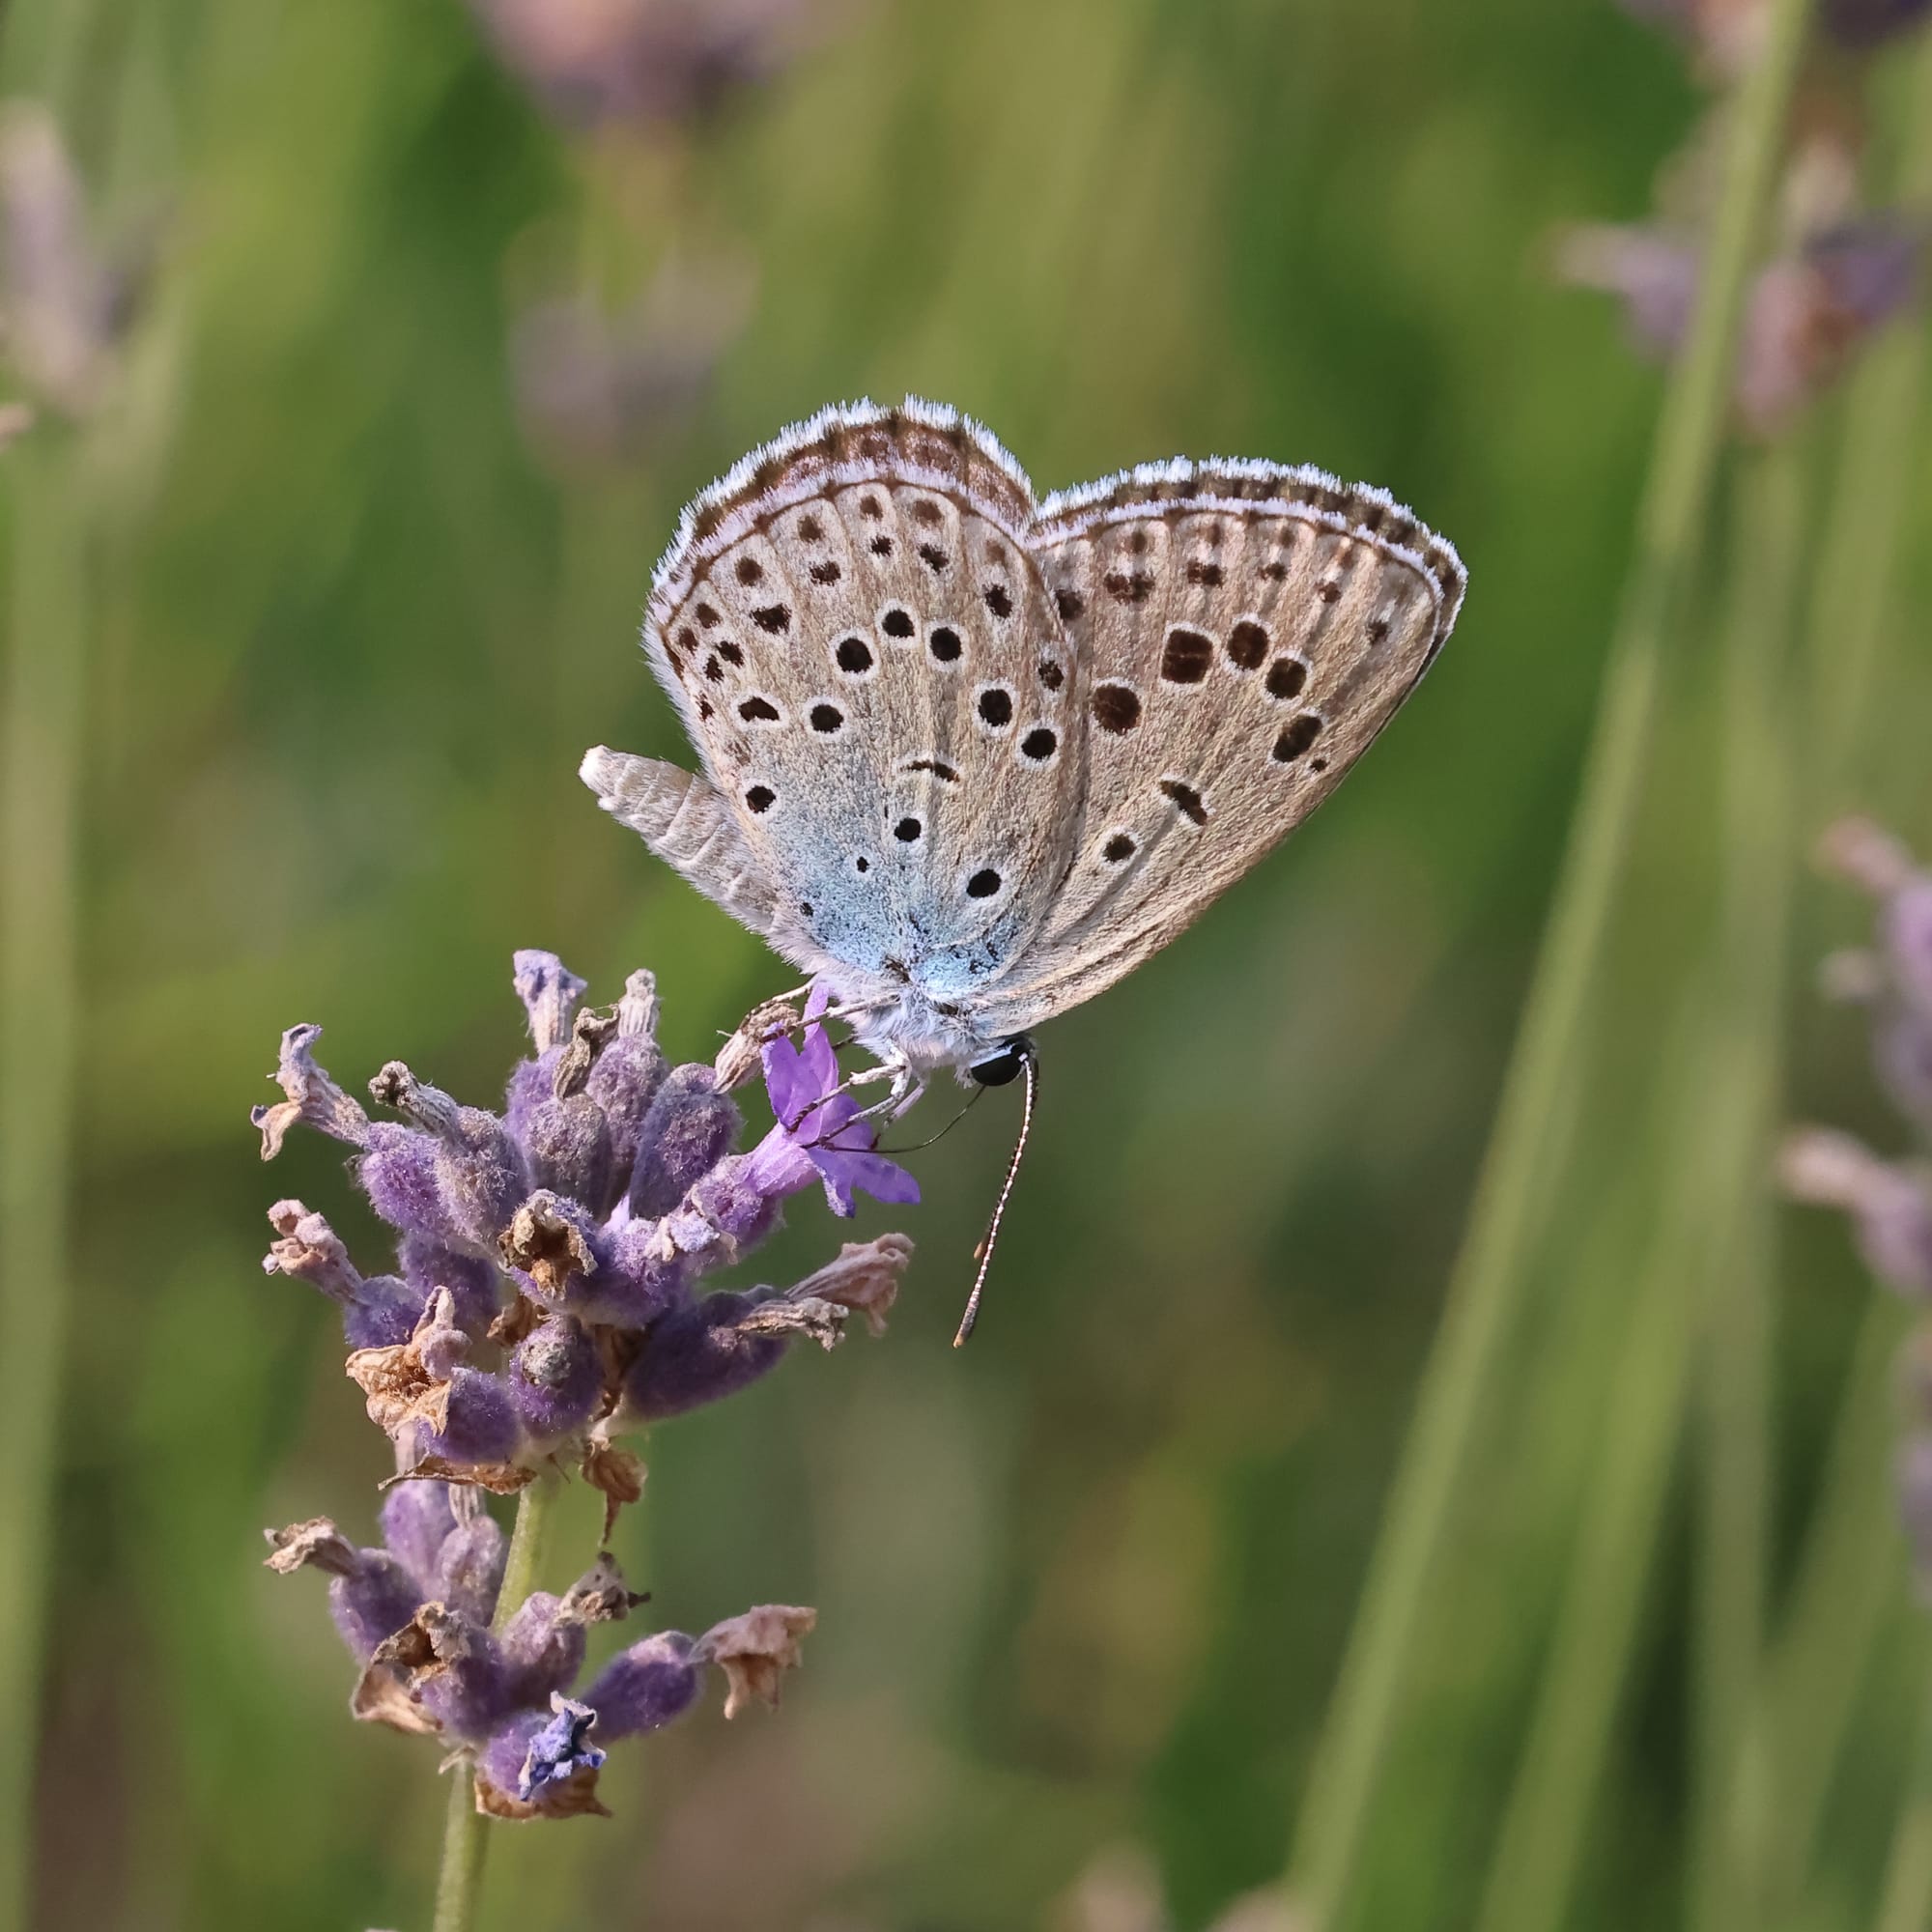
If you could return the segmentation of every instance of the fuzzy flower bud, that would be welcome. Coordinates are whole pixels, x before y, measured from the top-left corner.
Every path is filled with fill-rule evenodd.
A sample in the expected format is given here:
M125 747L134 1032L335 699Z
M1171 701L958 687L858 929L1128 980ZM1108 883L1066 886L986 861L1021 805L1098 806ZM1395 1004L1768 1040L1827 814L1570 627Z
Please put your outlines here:
M403 1113L436 1141L436 1178L439 1196L459 1243L481 1255L493 1255L497 1240L528 1188L528 1175L522 1151L498 1119L483 1110L460 1106L449 1095L418 1080L402 1062L390 1062L370 1084L373 1098Z
M495 1613L507 1557L507 1539L501 1526L481 1505L475 1489L456 1487L451 1492L457 1502L457 1526L443 1542L437 1564L434 1594L455 1611L479 1624L487 1624ZM398 1492L424 1485L399 1484Z
M630 975L616 1010L617 1028L589 1069L584 1090L605 1113L611 1136L613 1170L618 1176L631 1176L647 1112L668 1072L667 1061L656 1040L658 1003L654 976L641 969Z
M508 1375L510 1391L523 1431L538 1450L577 1433L590 1420L602 1394L602 1364L596 1344L584 1327L571 1316L558 1316L544 1321L520 1343L512 1355Z
M381 1513L384 1544L418 1585L419 1601L437 1600L478 1625L487 1625L493 1614L506 1556L506 1540L501 1528L482 1506L474 1490L427 1479L398 1483L388 1491Z
M513 988L526 1009L532 1041L539 1057L562 1047L570 1037L575 1010L588 983L570 971L555 953L534 949L518 951L513 956Z
M729 1151L741 1128L741 1117L734 1101L717 1091L712 1067L694 1063L673 1068L660 1086L642 1123L628 1197L633 1217L653 1218L668 1213L700 1177Z
M655 1731L684 1714L697 1698L702 1681L701 1664L693 1659L694 1641L679 1632L657 1634L624 1651L604 1667L585 1693L585 1699L598 1714L600 1734L610 1741Z
M420 1600L416 1584L404 1565L387 1551L357 1548L343 1538L328 1519L318 1519L264 1533L272 1548L266 1566L283 1576L312 1565L330 1577L328 1598L330 1614L341 1636L358 1662L366 1662L380 1644L412 1621Z
M499 1311L501 1285L497 1269L490 1260L457 1251L425 1235L405 1233L398 1246L398 1264L404 1279L418 1293L418 1305L439 1289L451 1295L456 1324L473 1337L484 1336Z
M513 1674L491 1632L438 1602L420 1605L411 1621L379 1645L371 1655L351 1705L358 1717L413 1731L423 1730L471 1743L484 1739L514 1707Z
M624 1418L640 1423L660 1420L702 1406L740 1391L774 1368L784 1352L787 1336L747 1332L743 1323L762 1306L757 1297L738 1293L717 1293L662 1319L650 1328L624 1382Z
M442 1200L437 1174L438 1142L431 1135L394 1122L369 1123L362 1155L355 1167L356 1177L377 1214L398 1230L439 1247L450 1247L463 1239Z
M386 1493L380 1516L384 1545L415 1580L421 1602L440 1596L439 1574L442 1547L457 1527L451 1487L440 1482L421 1481L399 1484Z

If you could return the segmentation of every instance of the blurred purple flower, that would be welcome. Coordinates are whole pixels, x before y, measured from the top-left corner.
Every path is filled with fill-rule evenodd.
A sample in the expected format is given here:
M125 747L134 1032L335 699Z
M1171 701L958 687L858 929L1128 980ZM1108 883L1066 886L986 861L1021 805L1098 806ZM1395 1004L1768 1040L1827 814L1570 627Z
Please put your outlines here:
M1828 832L1820 849L1824 864L1868 893L1878 902L1872 948L1832 961L1833 988L1839 997L1863 1005L1871 1011L1873 1066L1889 1096L1926 1144L1932 1144L1932 871L1919 867L1901 841L1866 818L1842 819Z
M83 186L52 116L36 102L13 100L0 109L0 303L7 358L40 404L72 419L88 415L99 402L114 370L116 345L125 331L145 269L145 251L117 260L98 250L90 239ZM23 427L16 405L13 429Z
M731 92L775 76L823 31L820 0L469 0L501 61L555 119L574 129L592 130L614 126L644 128L696 119L719 105Z
M1828 993L1869 1009L1875 1070L1926 1149L1932 1149L1932 875L1896 836L1865 817L1847 817L1830 827L1819 846L1823 866L1869 895L1877 906L1873 944L1829 959L1824 977ZM1885 1158L1847 1133L1808 1126L1788 1136L1778 1161L1784 1189L1796 1201L1839 1208L1849 1216L1856 1247L1869 1269L1893 1292L1932 1304L1932 1161ZM1932 1321L1926 1321L1908 1342L1904 1365L1914 1420L1895 1464L1900 1516L1913 1549L1920 1595L1932 1605Z
M582 296L539 300L518 317L510 340L510 364L520 422L532 447L551 468L566 474L636 459L686 423L699 407L723 353L736 340L751 311L754 273L748 263L726 259L696 269L666 270L631 308L611 314Z
M1763 26L1766 0L1620 0L1627 13L1690 42L1717 79L1729 81L1742 74L1755 55ZM1863 52L1918 26L1932 14L1932 0L1822 0L1818 10L1819 27L1830 40L1845 51Z
M1804 1204L1839 1208L1850 1216L1858 1248L1868 1268L1889 1286L1902 1293L1932 1300L1932 1173L1923 1167L1886 1161L1851 1136L1818 1127L1792 1133L1781 1151L1779 1172L1787 1195Z
M1747 425L1760 436L1774 433L1834 381L1858 347L1914 303L1928 241L1925 226L1876 216L1835 224L1760 270L1749 295L1738 364L1737 404ZM1602 290L1621 298L1634 338L1645 353L1664 360L1678 352L1689 329L1700 276L1701 245L1683 235L1658 226L1598 226L1574 229L1562 239L1557 260L1558 275L1576 285Z

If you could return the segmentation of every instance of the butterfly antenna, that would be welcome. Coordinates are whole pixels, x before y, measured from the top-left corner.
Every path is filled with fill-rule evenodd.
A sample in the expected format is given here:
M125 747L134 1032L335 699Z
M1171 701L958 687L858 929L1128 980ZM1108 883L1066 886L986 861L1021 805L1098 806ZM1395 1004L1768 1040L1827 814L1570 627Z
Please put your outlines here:
M980 1265L952 1346L961 1348L973 1333L1002 1221L1027 1147L1036 1109L1037 1087L1037 1058L1030 1040L1021 1053L1025 1081L1022 1121L1019 1135L984 1236L974 1253Z

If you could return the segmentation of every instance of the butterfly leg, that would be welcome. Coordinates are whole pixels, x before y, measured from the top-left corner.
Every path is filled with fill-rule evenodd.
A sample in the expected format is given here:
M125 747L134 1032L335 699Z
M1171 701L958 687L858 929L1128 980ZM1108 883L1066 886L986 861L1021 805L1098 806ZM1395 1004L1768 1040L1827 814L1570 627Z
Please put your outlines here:
M891 1051L877 1065L862 1069L842 1084L848 1089L888 1079L892 1083L887 1094L860 1111L854 1118L860 1120L878 1118L896 1119L908 1111L925 1093L927 1084L924 1078L917 1073L908 1060Z
M864 1067L843 1078L831 1092L812 1102L785 1126L794 1133L806 1119L831 1098L884 1080L892 1082L888 1094L854 1113L846 1122L882 1118L895 1119L912 1107L927 1089L925 1080L915 1073L909 1062L895 1056L871 1066Z

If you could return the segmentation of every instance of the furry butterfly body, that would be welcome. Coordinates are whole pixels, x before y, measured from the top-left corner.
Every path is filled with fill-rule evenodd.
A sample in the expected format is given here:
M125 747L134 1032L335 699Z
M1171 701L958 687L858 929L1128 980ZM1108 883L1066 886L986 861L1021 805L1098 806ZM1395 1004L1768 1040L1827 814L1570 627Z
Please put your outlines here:
M693 503L656 575L644 628L645 649L698 750L701 772L598 748L582 770L600 802L683 875L833 993L904 1100L935 1067L999 1067L1008 1042L1104 988L1168 942L1325 798L1411 691L1453 628L1465 580L1455 551L1384 493L1310 469L1219 460L1151 465L1037 501L1025 473L990 434L948 408L913 401L827 410L754 452Z

